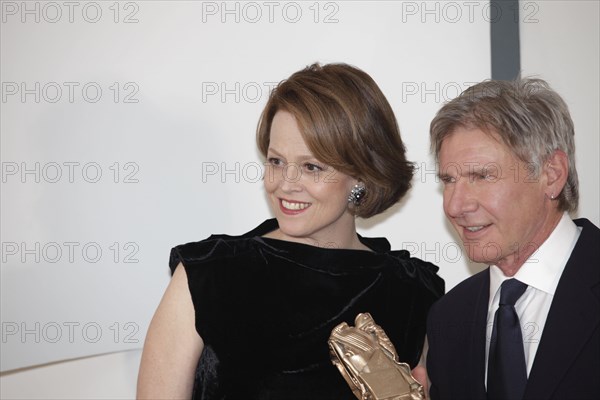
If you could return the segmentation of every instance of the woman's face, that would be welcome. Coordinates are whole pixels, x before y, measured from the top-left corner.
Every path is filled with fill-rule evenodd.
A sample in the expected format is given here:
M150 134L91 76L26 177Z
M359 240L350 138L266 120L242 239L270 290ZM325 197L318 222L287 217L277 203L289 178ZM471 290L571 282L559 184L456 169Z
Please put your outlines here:
M321 247L342 248L349 248L356 237L354 217L348 208L348 196L357 180L328 166L314 157L304 141L294 116L286 111L278 111L273 118L270 133L270 140L267 155L267 167L264 179L265 188L271 205L279 224L279 230L273 236L280 239L310 244Z

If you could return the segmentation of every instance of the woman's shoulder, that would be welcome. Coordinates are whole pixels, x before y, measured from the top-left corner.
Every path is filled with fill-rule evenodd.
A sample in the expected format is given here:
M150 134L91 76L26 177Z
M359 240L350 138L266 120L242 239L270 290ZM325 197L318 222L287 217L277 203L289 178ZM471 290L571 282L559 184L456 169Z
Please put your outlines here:
M403 249L401 250L390 250L386 252L395 273L398 276L403 280L409 281L418 282L428 290L434 297L439 298L445 293L445 281L437 274L439 267L432 263L410 255L408 250Z
M384 254L390 257L400 264L406 265L415 269L421 269L429 273L436 274L439 269L435 264L415 257L411 257L410 253L407 249L393 250L387 238L383 237L364 237L359 235L360 241L375 253Z
M414 268L420 280L424 285L436 298L440 298L445 292L445 281L438 275L439 267L432 263L418 258L409 256L408 263L412 268Z
M416 283L436 298L440 297L444 294L445 288L444 280L437 274L439 269L435 264L412 256L409 251L405 249L397 250L392 250L390 243L386 237L367 237L359 236L361 242L368 247L379 256L376 261L380 266L391 270L394 272L393 276L405 284L414 284Z
M170 253L169 264L172 273L180 262L185 266L196 264L209 263L212 261L230 257L238 257L254 248L250 244L255 238L263 235L277 228L277 223L275 219L269 219L250 231L241 235L214 234L203 240L178 245L172 248Z

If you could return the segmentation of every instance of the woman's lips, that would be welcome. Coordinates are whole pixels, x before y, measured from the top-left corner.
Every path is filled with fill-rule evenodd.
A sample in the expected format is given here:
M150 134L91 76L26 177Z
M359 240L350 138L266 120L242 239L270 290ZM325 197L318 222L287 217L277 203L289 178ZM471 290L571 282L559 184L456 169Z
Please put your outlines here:
M290 200L279 199L280 208L282 212L289 215L293 215L301 213L311 206L311 203L301 202L290 201Z

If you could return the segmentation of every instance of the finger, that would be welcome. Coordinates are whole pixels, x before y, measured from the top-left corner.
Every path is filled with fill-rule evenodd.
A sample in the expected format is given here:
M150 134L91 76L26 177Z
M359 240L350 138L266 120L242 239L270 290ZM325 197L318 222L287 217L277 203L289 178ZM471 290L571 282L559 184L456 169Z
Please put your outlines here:
M417 365L412 371L412 374L415 379L423 386L424 392L427 397L428 391L428 383L427 372L425 367L421 365Z

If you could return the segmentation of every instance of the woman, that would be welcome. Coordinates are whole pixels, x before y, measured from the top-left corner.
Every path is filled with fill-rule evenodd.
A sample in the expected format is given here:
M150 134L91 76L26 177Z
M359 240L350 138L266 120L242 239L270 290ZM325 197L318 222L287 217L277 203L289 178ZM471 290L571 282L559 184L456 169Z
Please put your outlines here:
M352 392L329 359L327 340L333 327L344 321L351 323L359 312L369 312L385 330L397 349L400 359L414 367L419 359L424 339L426 314L430 306L443 292L443 281L436 275L437 267L409 256L407 251L391 251L388 241L382 238L364 238L356 234L355 217L367 218L382 212L398 201L410 187L414 166L405 159L405 151L391 107L373 80L364 72L346 64L315 65L294 74L279 84L271 94L257 129L257 145L268 161L263 184L275 217L242 236L214 235L203 241L178 246L172 249L170 263L173 277L151 323L144 348L138 383L138 397L145 398L244 399L354 399Z

